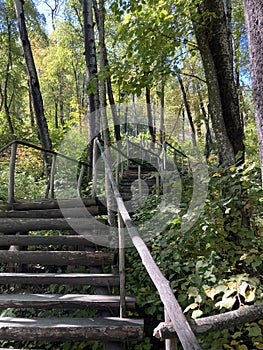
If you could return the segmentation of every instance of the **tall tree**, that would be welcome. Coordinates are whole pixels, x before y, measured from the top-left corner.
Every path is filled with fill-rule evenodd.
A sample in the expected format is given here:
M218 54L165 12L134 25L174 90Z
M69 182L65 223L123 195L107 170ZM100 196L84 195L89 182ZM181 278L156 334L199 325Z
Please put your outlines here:
M244 6L248 35L249 47L249 51L251 63L251 71L253 87L254 103L255 116L258 134L259 146L259 150L261 166L262 178L262 185L263 183L263 4L262 0L244 0Z
M15 5L16 13L18 24L20 37L21 41L28 74L30 91L36 120L38 128L39 136L41 144L44 149L51 150L52 148L52 144L49 135L48 127L44 112L44 109L42 95L40 89L39 81L32 52L25 19L23 0L15 0ZM48 168L50 164L50 160L46 153L44 153L44 159Z
M212 1L206 0L202 0L197 6L197 13L193 16L196 36L205 71L207 85L209 98L209 108L214 131L218 146L220 161L227 164L237 161L239 162L244 160L244 154L243 131L240 116L238 97L235 84L233 70L233 59L232 48L229 37L229 24L227 21L223 0L216 0Z
M85 55L87 78L88 90L89 88L88 97L88 107L87 111L88 117L88 160L89 164L92 165L93 153L93 143L94 137L98 135L99 131L99 124L98 115L99 107L98 88L97 63L95 43L95 39L93 17L93 4L92 0L81 0L82 7L83 21L84 47L85 51ZM91 180L92 176L91 166L88 176L88 180Z

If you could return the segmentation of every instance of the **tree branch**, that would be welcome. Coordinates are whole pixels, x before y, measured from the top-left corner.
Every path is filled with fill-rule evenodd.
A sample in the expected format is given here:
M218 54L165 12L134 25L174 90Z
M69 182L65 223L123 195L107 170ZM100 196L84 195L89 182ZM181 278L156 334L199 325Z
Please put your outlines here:
M192 318L189 322L191 328L195 334L203 333L207 333L213 331L217 331L234 327L249 322L256 321L263 318L263 303L254 305L242 307L240 309L213 316L206 317L194 320ZM162 340L176 337L176 333L171 323L161 322L154 330L153 335L157 338Z

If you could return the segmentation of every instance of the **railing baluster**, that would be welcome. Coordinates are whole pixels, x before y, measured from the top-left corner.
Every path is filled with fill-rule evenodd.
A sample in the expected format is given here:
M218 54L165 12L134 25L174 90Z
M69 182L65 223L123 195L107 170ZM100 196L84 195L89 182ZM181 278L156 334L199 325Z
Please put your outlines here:
M92 197L95 198L97 193L98 193L97 188L97 171L96 164L97 160L98 148L97 144L94 140L93 145L93 156L92 173L92 181L93 179L92 188Z
M165 350L177 350L178 346L177 348L177 339L175 338L171 338L173 339L166 339L165 342ZM165 320L166 323L170 323L171 321L171 320L165 308L164 312L164 316Z
M15 199L14 189L15 187L15 172L16 158L17 148L17 144L15 141L11 146L10 166L9 177L8 196L8 203L10 204L14 203Z
M57 155L55 154L53 154L51 167L50 176L50 198L53 199L54 199L54 188L55 172L56 167Z
M124 223L120 213L118 211L118 222L119 242L119 265L120 285L120 316L121 318L125 317L126 308L125 303L125 254L124 249L125 245L124 236Z
M139 190L139 194L141 197L142 193L142 186L141 171L141 165L138 165L138 178Z
M85 168L83 164L81 166L80 173L78 178L77 191L77 195L80 199L82 197L81 192L82 181L84 173Z

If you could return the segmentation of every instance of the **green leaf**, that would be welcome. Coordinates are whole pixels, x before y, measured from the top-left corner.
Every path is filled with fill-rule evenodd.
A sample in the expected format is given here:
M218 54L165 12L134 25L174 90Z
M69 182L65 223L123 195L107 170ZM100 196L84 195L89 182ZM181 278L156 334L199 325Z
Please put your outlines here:
M253 326L249 328L249 331L248 336L251 337L257 337L262 335L262 331L258 324L254 323L253 322Z
M199 290L195 287L189 287L188 289L188 293L189 297L197 297L199 293Z

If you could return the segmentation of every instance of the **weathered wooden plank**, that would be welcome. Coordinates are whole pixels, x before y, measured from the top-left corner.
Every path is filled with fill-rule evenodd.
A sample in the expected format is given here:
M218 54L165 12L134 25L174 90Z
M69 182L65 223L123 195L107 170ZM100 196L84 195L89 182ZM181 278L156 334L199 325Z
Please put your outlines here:
M77 208L63 208L63 210L59 209L55 209L33 210L20 210L6 211L0 212L0 218L64 218L62 217L69 218L87 218L87 211L93 216L106 214L107 212L106 207L99 206L93 205L93 206Z
M138 340L142 340L143 336L143 331L144 325L143 320L139 319L117 318L112 317L100 318L29 318L31 319L22 318L0 317L0 340L12 340L21 341L26 340L31 341L37 339L41 341L58 342L56 341L75 340L81 341L88 340L104 340L111 341Z
M7 294L5 295L0 295L0 309L13 308L26 308L30 307L37 308L65 308L74 309L78 308L81 309L92 308L96 309L115 308L120 308L120 297L113 295L97 295L75 294L68 294L64 295L54 294ZM132 309L135 307L135 298L129 297L125 298L126 307Z
M94 309L119 308L120 302L120 296L104 295L94 295L72 294L65 295L51 294L17 294L15 295L0 295L0 309L11 308L26 308L30 307L37 308L58 308L81 309L92 308ZM135 308L135 298L131 297L125 297L126 308Z
M35 231L48 230L70 230L74 227L74 230L90 230L92 233L92 230L96 231L97 227L96 228L97 222L92 218L82 218L84 219L70 218L66 219L60 218L55 219L39 218L29 219L31 218L0 218L0 232L8 234L19 232ZM99 220L97 221L106 225L106 220Z
M59 285L82 285L101 286L105 286L109 287L114 286L119 286L119 275L115 274L96 274L74 273L61 274L49 273L0 273L0 284L13 284L44 285L56 284Z
M51 209L68 208L72 208L97 205L98 203L97 199L89 198L73 198L69 199L44 199L36 200L18 201L14 203L10 204L0 204L0 210L36 210Z
M0 246L5 246L16 245L20 246L41 245L52 245L61 246L59 245L68 246L94 246L94 243L88 241L85 236L77 235L62 235L58 236L58 235L53 236L35 235L0 235Z
M33 264L52 265L60 266L63 265L74 265L87 266L114 265L116 262L115 257L116 257L115 253L111 252L98 252L74 251L12 251L0 250L0 261L3 263Z

